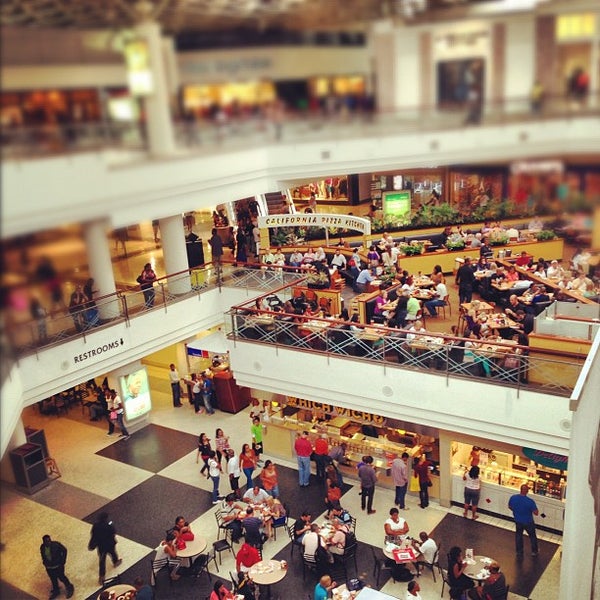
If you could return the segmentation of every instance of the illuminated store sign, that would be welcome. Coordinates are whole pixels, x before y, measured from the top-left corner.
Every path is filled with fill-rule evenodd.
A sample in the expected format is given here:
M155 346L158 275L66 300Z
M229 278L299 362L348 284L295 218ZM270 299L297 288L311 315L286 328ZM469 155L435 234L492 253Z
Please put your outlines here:
M120 386L127 422L135 419L149 412L152 409L147 370L143 368L128 375L120 377Z
M525 456L536 463L552 468L557 469L562 471L567 470L568 462L568 457L558 454L524 447L522 450L524 455Z
M350 229L359 231L366 235L371 234L371 223L369 219L359 217L333 214L318 214L306 213L300 214L270 215L258 217L258 228L264 228L287 227L335 227L345 229Z
M376 415L362 411L339 407L324 403L315 402L298 398L291 397L287 397L286 401L286 405L290 407L304 408L306 409L323 411L329 414L339 417L345 417L379 424L383 424L385 420L383 416Z
M137 39L126 44L124 49L125 59L127 66L127 74L130 93L135 96L144 96L152 94L154 90L154 86L153 77L150 68L148 46L145 40Z

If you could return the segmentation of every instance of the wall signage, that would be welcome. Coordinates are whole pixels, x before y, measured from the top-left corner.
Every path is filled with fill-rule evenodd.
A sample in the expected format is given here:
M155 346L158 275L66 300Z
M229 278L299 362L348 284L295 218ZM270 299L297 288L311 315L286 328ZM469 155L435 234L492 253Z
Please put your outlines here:
M88 360L102 355L114 353L115 350L120 350L124 344L123 338L100 345L85 352L73 356L73 360L75 364L79 364Z
M262 216L258 217L258 228L292 227L334 227L359 231L366 235L371 234L371 223L369 219L353 216L330 214L319 214L304 213L300 214L291 214Z
M536 463L559 470L567 470L568 466L568 457L559 454L523 447L523 455Z
M318 410L340 417L345 417L379 424L383 424L385 420L383 416L376 415L362 411L345 408L323 403L315 402L298 398L291 397L287 397L286 404L287 406Z

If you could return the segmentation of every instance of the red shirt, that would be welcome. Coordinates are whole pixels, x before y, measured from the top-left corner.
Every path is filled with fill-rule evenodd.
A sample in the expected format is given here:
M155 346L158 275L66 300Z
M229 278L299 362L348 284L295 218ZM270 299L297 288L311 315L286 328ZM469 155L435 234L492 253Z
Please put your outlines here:
M250 545L245 542L241 547L237 554L236 559L236 568L239 573L240 569L240 564L242 564L246 567L249 568L260 561L260 556L257 549Z
M324 455L328 454L328 443L326 439L322 438L318 438L315 442L314 450L316 455Z
M312 446L310 442L307 438L301 437L295 441L295 450L297 455L303 457L309 457L312 453Z

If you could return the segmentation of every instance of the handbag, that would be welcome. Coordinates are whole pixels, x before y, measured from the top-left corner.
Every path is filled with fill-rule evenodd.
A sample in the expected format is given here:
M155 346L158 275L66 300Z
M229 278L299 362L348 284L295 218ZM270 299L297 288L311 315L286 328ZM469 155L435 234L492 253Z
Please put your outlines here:
M111 410L109 416L110 420L117 420L117 413L115 410Z
M140 274L136 279L137 283L141 284L144 283L144 279L142 274Z
M433 485L431 480L428 480L427 483L427 487L432 487L432 485Z

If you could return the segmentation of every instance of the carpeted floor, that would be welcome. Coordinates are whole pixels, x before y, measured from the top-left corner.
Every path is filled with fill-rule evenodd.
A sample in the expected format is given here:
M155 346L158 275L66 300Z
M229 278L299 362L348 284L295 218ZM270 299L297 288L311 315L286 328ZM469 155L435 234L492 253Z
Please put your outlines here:
M524 540L524 557L518 561L515 554L515 541L514 530L506 530L454 515L448 513L431 533L431 537L441 546L440 559L441 566L447 568L446 554L452 546L459 546L464 552L465 548L472 548L475 555L484 555L496 560L504 573L511 592L528 598L539 579L557 550L559 545L539 540L539 554L535 557L531 557L529 539Z

